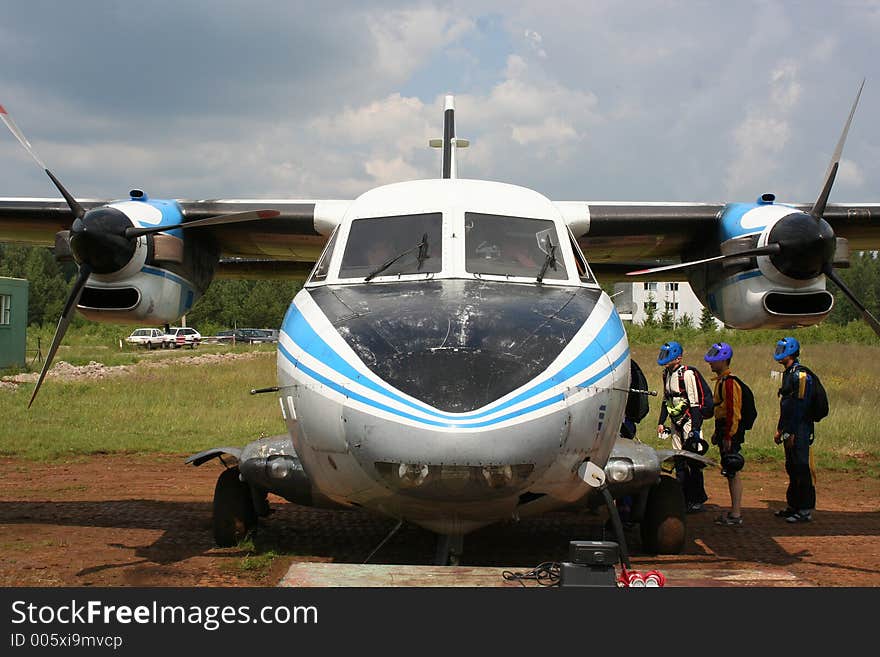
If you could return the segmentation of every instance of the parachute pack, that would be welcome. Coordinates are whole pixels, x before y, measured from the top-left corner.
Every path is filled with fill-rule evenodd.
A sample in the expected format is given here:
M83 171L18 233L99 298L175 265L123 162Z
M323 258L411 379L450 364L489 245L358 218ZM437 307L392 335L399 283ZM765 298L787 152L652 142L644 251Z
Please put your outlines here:
M741 417L740 422L743 430L751 430L757 417L757 410L753 393L751 389L740 379L731 374L729 378L734 380L739 384L741 391Z
M686 390L684 379L684 374L685 370L693 372L697 383L698 393L698 400L699 410L704 420L713 417L714 407L713 393L705 379L698 369L689 366L685 366L679 369L679 389L683 391ZM693 403L694 400L688 400Z
M630 392L628 395L625 412L626 417L637 423L641 421L649 412L649 405L647 395L643 393L638 393ZM648 384L646 377L636 361L631 359L631 373L630 388L638 390L647 390Z
M827 416L829 412L829 405L826 391L818 376L808 368L798 363L798 367L808 373L812 379L812 392L808 407L810 418L813 422L818 422Z

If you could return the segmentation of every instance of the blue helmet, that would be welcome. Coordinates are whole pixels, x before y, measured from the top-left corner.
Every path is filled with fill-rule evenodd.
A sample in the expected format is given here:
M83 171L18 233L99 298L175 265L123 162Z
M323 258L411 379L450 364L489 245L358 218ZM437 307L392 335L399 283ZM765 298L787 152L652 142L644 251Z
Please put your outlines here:
M670 341L665 343L661 346L657 361L658 365L664 366L679 357L682 356L683 352L682 346L676 341Z
M732 358L733 352L732 347L727 343L721 342L713 344L704 356L704 360L709 363L729 360Z
M773 356L775 361L781 361L790 356L797 358L800 350L800 346L798 340L793 337L785 337L777 342L774 354Z

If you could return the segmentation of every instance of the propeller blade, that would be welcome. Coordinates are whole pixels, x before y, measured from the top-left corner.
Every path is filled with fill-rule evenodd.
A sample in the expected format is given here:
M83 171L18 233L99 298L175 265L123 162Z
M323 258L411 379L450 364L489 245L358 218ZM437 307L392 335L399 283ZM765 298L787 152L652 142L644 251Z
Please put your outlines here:
M40 375L28 405L28 409L32 405L47 373L51 367L55 355L70 323L76 306L92 270L86 264L79 268L78 276L68 297L54 335L53 340Z
M831 266L826 266L824 272L827 278L830 279L859 310L865 320L878 336L880 336L880 323L855 296L845 283Z
M30 143L17 126L4 107L0 104L0 120L2 120L13 135L25 149L35 162L45 171L64 198L76 218L82 218L85 213L84 209L64 187L59 180L55 177L38 156Z
M689 268L695 266L712 262L722 261L727 259L748 256L773 255L779 252L781 248L779 244L773 243L762 247L751 249L729 254L716 256L700 260L681 263L634 271L625 273L629 276L646 275L666 271Z
M860 98L861 93L865 83L865 79L863 79L860 86L843 130L831 159L820 195L808 214L818 218L823 216L838 169L844 146L853 117Z
M131 227L125 230L125 236L131 239L143 235L167 231L180 228L185 229L202 227L215 225L237 223L276 217L280 215L281 211L270 209L234 213L215 216L197 220L170 225L150 227Z

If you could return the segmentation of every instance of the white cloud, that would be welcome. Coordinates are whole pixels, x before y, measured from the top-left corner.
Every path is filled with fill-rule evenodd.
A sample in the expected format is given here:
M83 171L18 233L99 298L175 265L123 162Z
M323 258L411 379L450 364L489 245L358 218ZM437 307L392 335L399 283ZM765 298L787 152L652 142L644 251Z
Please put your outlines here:
M370 14L367 20L367 27L373 38L377 52L376 66L380 73L387 75L394 81L403 82L421 65L428 56L440 48L454 42L473 28L473 22L452 12L429 6L413 9L405 9L389 11L382 9Z
M515 142L521 145L527 145L535 143L546 143L550 142L557 143L578 138L578 133L570 123L558 117L548 117L538 124L514 125L510 134Z
M376 185L383 185L402 181L428 178L431 177L409 162L405 161L403 157L398 156L392 159L372 159L366 162L364 166L366 173L372 177Z
M356 108L348 107L334 115L318 117L310 122L309 128L323 139L334 143L367 144L379 145L387 150L389 146L398 150L407 151L424 145L429 137L431 129L427 120L424 104L418 98L403 97L397 92L386 97Z
M524 36L526 41L532 50L539 58L546 58L547 54L542 45L543 38L539 33L533 30L525 29Z
M866 178L862 168L854 161L842 158L840 162L839 170L837 180L843 185L851 187L859 187L865 184Z
M790 114L797 107L802 95L798 66L793 61L783 61L770 72L768 83L768 97L763 104L750 108L744 118L731 132L735 148L734 157L728 166L725 183L728 192L732 197L748 195L767 183L779 169L782 163L780 155L784 150L791 136Z

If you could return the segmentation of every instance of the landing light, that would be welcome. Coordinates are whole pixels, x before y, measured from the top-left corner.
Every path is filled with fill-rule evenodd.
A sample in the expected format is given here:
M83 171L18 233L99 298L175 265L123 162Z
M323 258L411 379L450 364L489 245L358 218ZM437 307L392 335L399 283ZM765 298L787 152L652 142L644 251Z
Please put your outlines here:
M634 466L632 461L627 458L612 458L607 463L605 469L607 475L610 480L615 483L624 483L630 481L634 478Z
M268 467L271 477L275 479L287 479L291 473L291 464L285 461L287 460L282 458L280 459L276 458L269 461Z

